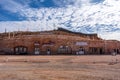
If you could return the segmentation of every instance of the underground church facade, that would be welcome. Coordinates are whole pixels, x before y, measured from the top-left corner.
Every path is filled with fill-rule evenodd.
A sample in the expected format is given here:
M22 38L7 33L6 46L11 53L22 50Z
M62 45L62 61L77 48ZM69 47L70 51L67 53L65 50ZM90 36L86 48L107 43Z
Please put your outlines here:
M26 54L27 55L98 55L109 54L113 53L120 54L120 42L115 40L104 40L98 37L97 34L86 34L73 32L66 30L62 28L57 29L59 30L48 31L34 32L27 32L29 31L24 32L20 32L2 33L0 35L0 54L18 55Z

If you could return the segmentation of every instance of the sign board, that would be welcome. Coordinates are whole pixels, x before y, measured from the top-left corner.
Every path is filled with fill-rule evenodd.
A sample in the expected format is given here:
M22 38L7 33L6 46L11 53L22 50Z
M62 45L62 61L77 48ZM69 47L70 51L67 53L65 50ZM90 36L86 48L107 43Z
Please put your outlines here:
M39 46L40 44L37 40L35 43L34 41L34 46Z
M86 42L76 42L76 45L81 46L85 46L89 44Z

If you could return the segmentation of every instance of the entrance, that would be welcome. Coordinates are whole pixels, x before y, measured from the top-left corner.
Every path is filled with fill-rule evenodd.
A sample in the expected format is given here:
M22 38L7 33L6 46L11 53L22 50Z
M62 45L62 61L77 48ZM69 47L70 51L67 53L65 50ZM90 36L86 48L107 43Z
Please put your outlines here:
M104 54L103 48L100 48L99 51L100 54Z
M119 49L113 49L113 50L112 54L116 54L114 55L119 54Z
M48 48L46 51L48 56L49 55L51 54L51 49Z
M81 55L85 54L85 50L82 46L76 53L77 55Z
M120 54L119 49L117 49L117 53Z
M90 47L89 50L90 54L104 54L103 49L104 48L96 47Z
M19 55L23 55L27 54L27 47L23 46L18 46L14 48L14 53Z

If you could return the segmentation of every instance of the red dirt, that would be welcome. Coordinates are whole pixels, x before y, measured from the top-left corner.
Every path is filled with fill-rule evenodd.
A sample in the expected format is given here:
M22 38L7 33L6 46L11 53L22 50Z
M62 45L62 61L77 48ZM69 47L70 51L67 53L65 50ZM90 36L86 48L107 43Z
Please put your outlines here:
M104 55L106 56L0 56L0 80L120 80L120 55L114 56L108 55Z

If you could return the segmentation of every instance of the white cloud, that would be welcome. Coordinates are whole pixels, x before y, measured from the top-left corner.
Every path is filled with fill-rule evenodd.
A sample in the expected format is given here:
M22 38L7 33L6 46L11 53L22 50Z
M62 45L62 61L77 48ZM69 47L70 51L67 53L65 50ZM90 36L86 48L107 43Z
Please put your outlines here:
M72 6L67 8L41 8L41 9L23 9L21 13L23 15L25 16L28 17L29 20L33 20L33 18L36 18L36 20L41 20L41 17L42 19L46 19L48 16L51 16L52 18L56 18L58 14L59 15L58 17L61 17L62 19L61 19L61 22L62 22L67 20L64 19L71 20L70 16L71 17L71 15L73 16L72 20L76 20L76 22L81 22L81 24L79 23L80 26L82 24L82 25L88 25L88 24L92 25L92 26L95 25L96 23L99 23L100 24L101 23L101 24L111 24L112 23L112 24L115 24L116 23L118 24L118 22L120 21L119 18L120 17L120 7L118 7L120 5L118 4L120 1L113 1L113 0L109 0L107 3L107 0L103 2L103 4L102 3L96 4L93 5L92 3L91 5L87 5L83 7L76 7L76 6ZM85 3L84 0L77 0L78 2L77 3L81 2L82 1L82 4L86 3L86 1L88 1L87 3L91 4L89 2L89 0L85 0ZM108 6L109 4L108 3L112 3L112 7L111 6ZM72 14L72 12L75 12ZM110 2L110 1L112 1ZM53 14L55 14L53 15ZM56 0L55 0L56 1ZM111 5L111 4L110 4ZM44 18L43 18L44 17ZM45 17L46 17L46 18Z
M5 22L0 22L1 27L0 28L1 28L0 31L1 32L5 32L5 28L7 31L7 32L18 31L18 30L23 31L25 31L29 29L29 31L40 31L49 30L53 30L54 28L53 24L52 26L51 26L45 23L47 22L45 21L40 22L42 21L7 21ZM49 23L50 23L50 22L49 21ZM42 23L44 24L41 24ZM43 27L44 26L46 27Z
M79 7L87 5L89 5L91 0L53 0L54 3L58 6L66 6L64 7L70 6L74 6Z
M21 8L21 10L19 11L21 15L26 17L28 20L29 21L17 22L0 22L1 28L2 26L1 32L5 31L3 27L7 27L8 29L12 31L13 30L17 30L17 28L20 28L24 30L28 27L29 27L29 29L33 31L42 29L43 30L53 29L54 25L55 25L58 27L62 27L67 28L74 31L81 31L87 33L91 30L94 34L94 32L98 33L97 32L101 35L101 37L108 39L111 39L112 36L115 39L120 40L119 36L120 32L120 8L119 6L120 0L106 0L101 3L96 4L90 3L90 0L76 0L76 2L73 0L63 0L68 2L69 3L73 1L74 3L71 7L71 5L65 8L66 7L56 8L42 8L38 9L28 8ZM62 0L59 1L55 0L57 5L61 5L63 3L58 3ZM106 32L110 32L109 33L105 35L101 34ZM89 26L89 30L86 29L86 26ZM117 31L114 31L114 29L117 29ZM110 36L111 32L113 34ZM8 27L8 26L12 26L13 27ZM96 26L97 25L99 26ZM105 26L106 25L108 26ZM11 28L13 29L10 29Z
M120 42L120 32L106 32L108 33L103 33L99 34L100 37L107 40L119 40Z

